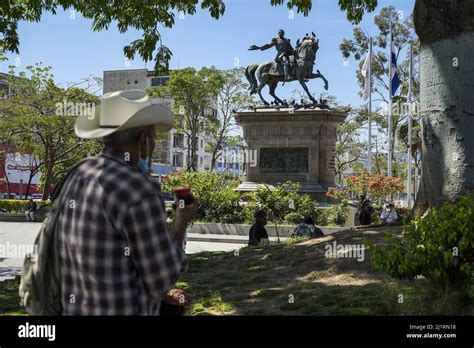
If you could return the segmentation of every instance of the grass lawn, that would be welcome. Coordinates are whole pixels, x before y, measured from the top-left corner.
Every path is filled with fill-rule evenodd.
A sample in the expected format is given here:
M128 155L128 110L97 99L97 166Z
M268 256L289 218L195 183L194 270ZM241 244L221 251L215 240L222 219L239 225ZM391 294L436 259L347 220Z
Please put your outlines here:
M199 315L414 315L447 314L474 314L472 301L464 306L460 312L439 300L435 303L427 281L421 278L412 282L397 280L375 270L368 251L363 262L358 262L356 258L328 258L324 256L325 246L335 241L339 244L362 244L365 238L377 244L384 244L385 228L355 231L342 231L318 239L294 241L263 247L247 247L240 250L238 256L232 252L205 252L190 256L190 266L188 272L182 276L177 286L190 292L195 300L192 314ZM401 239L401 227L393 227L391 233Z
M460 310L439 301L434 302L431 291L426 280L421 278L411 282L394 279L376 271L367 252L363 262L358 262L356 258L328 258L324 256L325 246L335 241L339 244L362 244L365 238L377 244L384 243L383 235L387 228L353 231L341 231L319 239L291 241L276 245L261 247L248 247L240 249L238 255L233 252L204 252L189 256L189 271L181 277L177 285L191 294L194 299L192 314L197 315L403 315L474 314L472 299ZM20 315L25 313L18 303L18 291L19 279L0 282L0 313L8 315ZM392 233L400 238L401 227L394 227Z
M18 290L20 281L20 277L19 276L14 279L11 279L0 282L0 315L25 315L27 314L24 309L20 304L20 299L18 294Z

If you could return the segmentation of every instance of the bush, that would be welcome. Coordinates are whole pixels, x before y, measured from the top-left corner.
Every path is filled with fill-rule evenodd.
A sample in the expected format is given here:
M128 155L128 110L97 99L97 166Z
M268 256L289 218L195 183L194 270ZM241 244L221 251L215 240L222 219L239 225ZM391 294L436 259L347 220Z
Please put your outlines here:
M4 199L0 200L0 212L3 212L4 210L9 213L23 213L27 211L28 210L28 206L29 200ZM47 206L51 205L51 201L49 200L35 200L38 209L43 206Z
M350 212L348 201L349 200L343 199L339 205L334 205L329 208L325 209L324 213L325 217L321 220L326 224L331 224L340 226L344 226L349 216Z
M302 195L297 195L294 199L294 210L286 214L284 220L291 224L298 224L302 222L305 217L310 217L317 223L320 219L321 213L318 207L318 203L312 199L309 195L306 194Z
M298 196L297 192L300 188L299 184L289 182L285 182L273 188L265 184L259 185L257 191L247 193L244 197L248 199L247 209L248 211L248 215L252 214L261 209L265 210L271 215L270 218L278 222L282 222L286 215L296 210Z
M474 260L474 200L469 196L463 196L455 204L445 203L439 210L435 209L424 219L418 218L414 220L412 225L404 226L404 241L395 240L389 232L386 237L389 242L388 247L380 247L366 242L368 249L372 252L376 266L383 271L393 277L411 280L420 275L429 280L435 290L441 290L445 293L452 291L461 292L465 298L469 294Z
M239 223L244 221L245 217L243 208L240 204L240 193L234 190L238 185L237 179L232 175L213 172L203 172L199 173L193 172L179 172L165 177L162 184L163 191L168 192L172 192L179 187L190 187L194 196L199 202L199 207L196 219L207 222L230 223Z
M245 197L249 200L246 209L246 217L252 219L255 212L260 209L264 209L269 213L269 217L276 225L285 221L291 224L301 223L305 216L310 216L316 221L319 215L316 201L312 200L310 196L306 194L302 195L298 193L301 185L288 181L284 183L279 183L277 187L271 189L267 184L260 185L257 191L248 193Z

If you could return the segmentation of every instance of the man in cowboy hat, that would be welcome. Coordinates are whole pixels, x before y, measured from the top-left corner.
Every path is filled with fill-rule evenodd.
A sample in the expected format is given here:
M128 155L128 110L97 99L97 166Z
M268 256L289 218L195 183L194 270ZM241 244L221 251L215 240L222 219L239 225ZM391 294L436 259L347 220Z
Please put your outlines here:
M159 313L161 299L178 279L180 273L187 265L183 247L186 225L196 212L196 203L176 210L176 217L170 234L167 230L165 209L159 186L147 177L151 163L151 157L155 144L155 131L169 131L173 125L173 113L164 104L154 104L142 89L107 93L103 96L100 105L96 106L93 117L80 116L76 119L75 134L82 138L103 138L105 148L101 154L89 158L72 171L63 189L63 199L59 214L58 225L61 285L63 314L68 315L155 315Z

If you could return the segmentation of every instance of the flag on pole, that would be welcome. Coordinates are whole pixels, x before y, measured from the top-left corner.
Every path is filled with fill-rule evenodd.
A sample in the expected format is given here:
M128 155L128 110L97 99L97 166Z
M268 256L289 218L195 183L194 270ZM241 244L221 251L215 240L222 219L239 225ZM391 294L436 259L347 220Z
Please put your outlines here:
M363 98L364 101L368 99L371 91L369 90L371 89L370 82L370 53L369 51L363 65L361 72L365 80Z
M391 73L391 96L394 96L396 92L400 85L400 82L399 77L397 71L397 56L396 52L398 51L395 45L392 32L391 33L391 68L392 66Z
M410 53L409 72L409 83L408 98L408 102L411 103L412 101L412 94L413 92L412 87L413 89L414 73L413 54L413 43L411 43L410 48Z

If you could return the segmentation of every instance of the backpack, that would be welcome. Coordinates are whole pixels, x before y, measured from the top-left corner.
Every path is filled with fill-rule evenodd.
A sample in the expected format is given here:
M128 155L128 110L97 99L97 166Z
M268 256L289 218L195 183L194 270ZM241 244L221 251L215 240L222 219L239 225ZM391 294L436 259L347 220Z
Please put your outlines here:
M324 235L322 231L318 228L312 225L311 225L305 223L300 223L295 229L292 233L291 237L307 237L312 238L322 236Z
M30 315L61 315L62 311L61 300L61 293L59 244L57 226L58 217L64 196L65 190L62 189L73 170L88 159L84 159L72 167L66 175L56 187L51 198L53 202L36 238L34 244L33 254L27 255L24 260L19 291L20 301Z

